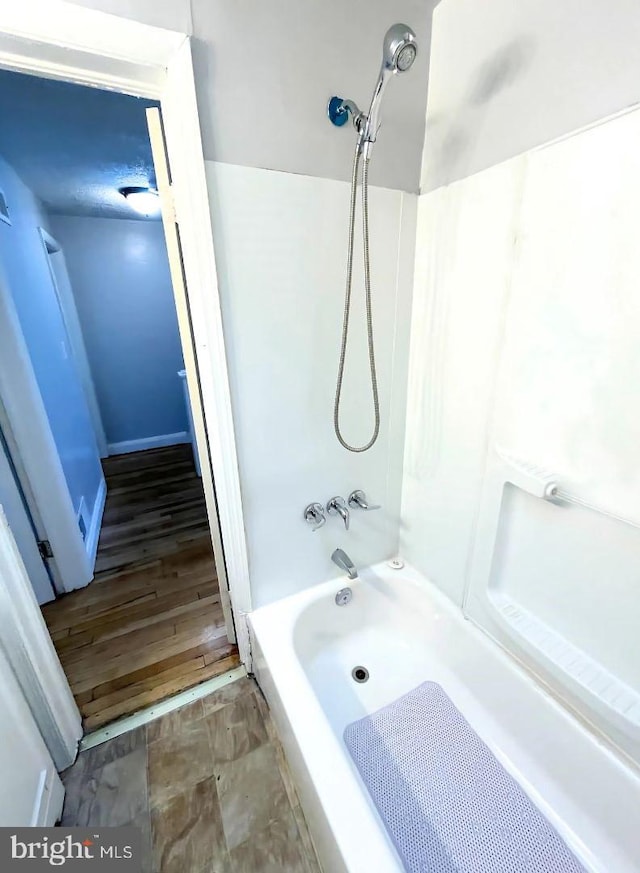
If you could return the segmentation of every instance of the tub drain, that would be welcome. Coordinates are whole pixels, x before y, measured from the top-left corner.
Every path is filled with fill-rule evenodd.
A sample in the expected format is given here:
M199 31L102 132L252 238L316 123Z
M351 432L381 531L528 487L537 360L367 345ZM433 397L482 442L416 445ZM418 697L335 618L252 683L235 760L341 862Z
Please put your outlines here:
M365 667L361 666L357 666L352 669L351 674L353 679L358 683L364 683L368 681L369 677L369 671Z

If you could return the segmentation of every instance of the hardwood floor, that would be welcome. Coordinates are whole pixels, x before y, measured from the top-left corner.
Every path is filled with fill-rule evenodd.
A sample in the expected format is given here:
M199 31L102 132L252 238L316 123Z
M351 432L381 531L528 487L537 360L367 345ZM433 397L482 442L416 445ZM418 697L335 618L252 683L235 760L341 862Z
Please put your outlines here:
M92 730L238 666L238 649L227 641L201 481L197 476L189 444L110 457L103 462L107 487L107 499L98 550L95 580L86 588L70 593L43 607L43 613L87 729Z

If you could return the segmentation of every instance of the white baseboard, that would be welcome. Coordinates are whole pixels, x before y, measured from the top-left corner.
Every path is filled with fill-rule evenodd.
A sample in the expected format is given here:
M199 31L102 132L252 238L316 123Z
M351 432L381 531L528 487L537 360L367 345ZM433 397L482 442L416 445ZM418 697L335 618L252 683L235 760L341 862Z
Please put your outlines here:
M159 435L141 439L108 444L108 452L109 456L113 455L130 453L150 449L192 442L188 432L184 431L178 433Z
M90 524L85 537L85 549L92 569L95 564L99 538L107 492L106 482L103 476L96 498L93 512Z

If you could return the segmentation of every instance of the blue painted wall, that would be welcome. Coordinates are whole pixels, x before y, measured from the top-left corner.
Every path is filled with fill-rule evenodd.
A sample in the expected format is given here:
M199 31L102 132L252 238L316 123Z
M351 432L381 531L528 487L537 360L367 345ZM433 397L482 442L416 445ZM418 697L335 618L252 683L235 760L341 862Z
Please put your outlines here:
M50 231L49 222L39 202L6 162L0 157L0 188L4 191L9 207L12 226L0 221L0 257L26 342L75 509L79 510L80 500L84 497L88 510L92 514L102 475L102 471L92 425L83 390L67 342L67 336L51 277L46 253L38 229L42 227Z
M108 443L111 444L188 431L188 423L182 388L176 372L184 367L163 231L161 222L87 217L52 216L53 234L64 250Z

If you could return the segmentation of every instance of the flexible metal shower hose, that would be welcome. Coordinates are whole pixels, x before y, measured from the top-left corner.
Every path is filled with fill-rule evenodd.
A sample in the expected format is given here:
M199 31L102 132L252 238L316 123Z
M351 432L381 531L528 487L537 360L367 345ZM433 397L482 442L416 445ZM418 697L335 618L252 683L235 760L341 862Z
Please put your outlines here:
M334 406L334 427L337 438L342 446L349 451L357 453L364 452L371 448L378 438L380 426L380 416L373 333L369 241L368 198L368 177L369 159L363 159L362 197L364 274L368 346L374 416L374 430L371 438L364 446L355 447L346 442L340 430L339 415L348 337L351 301L355 219L358 179L361 154L361 144L358 140L353 167L350 208L346 287L341 347Z

